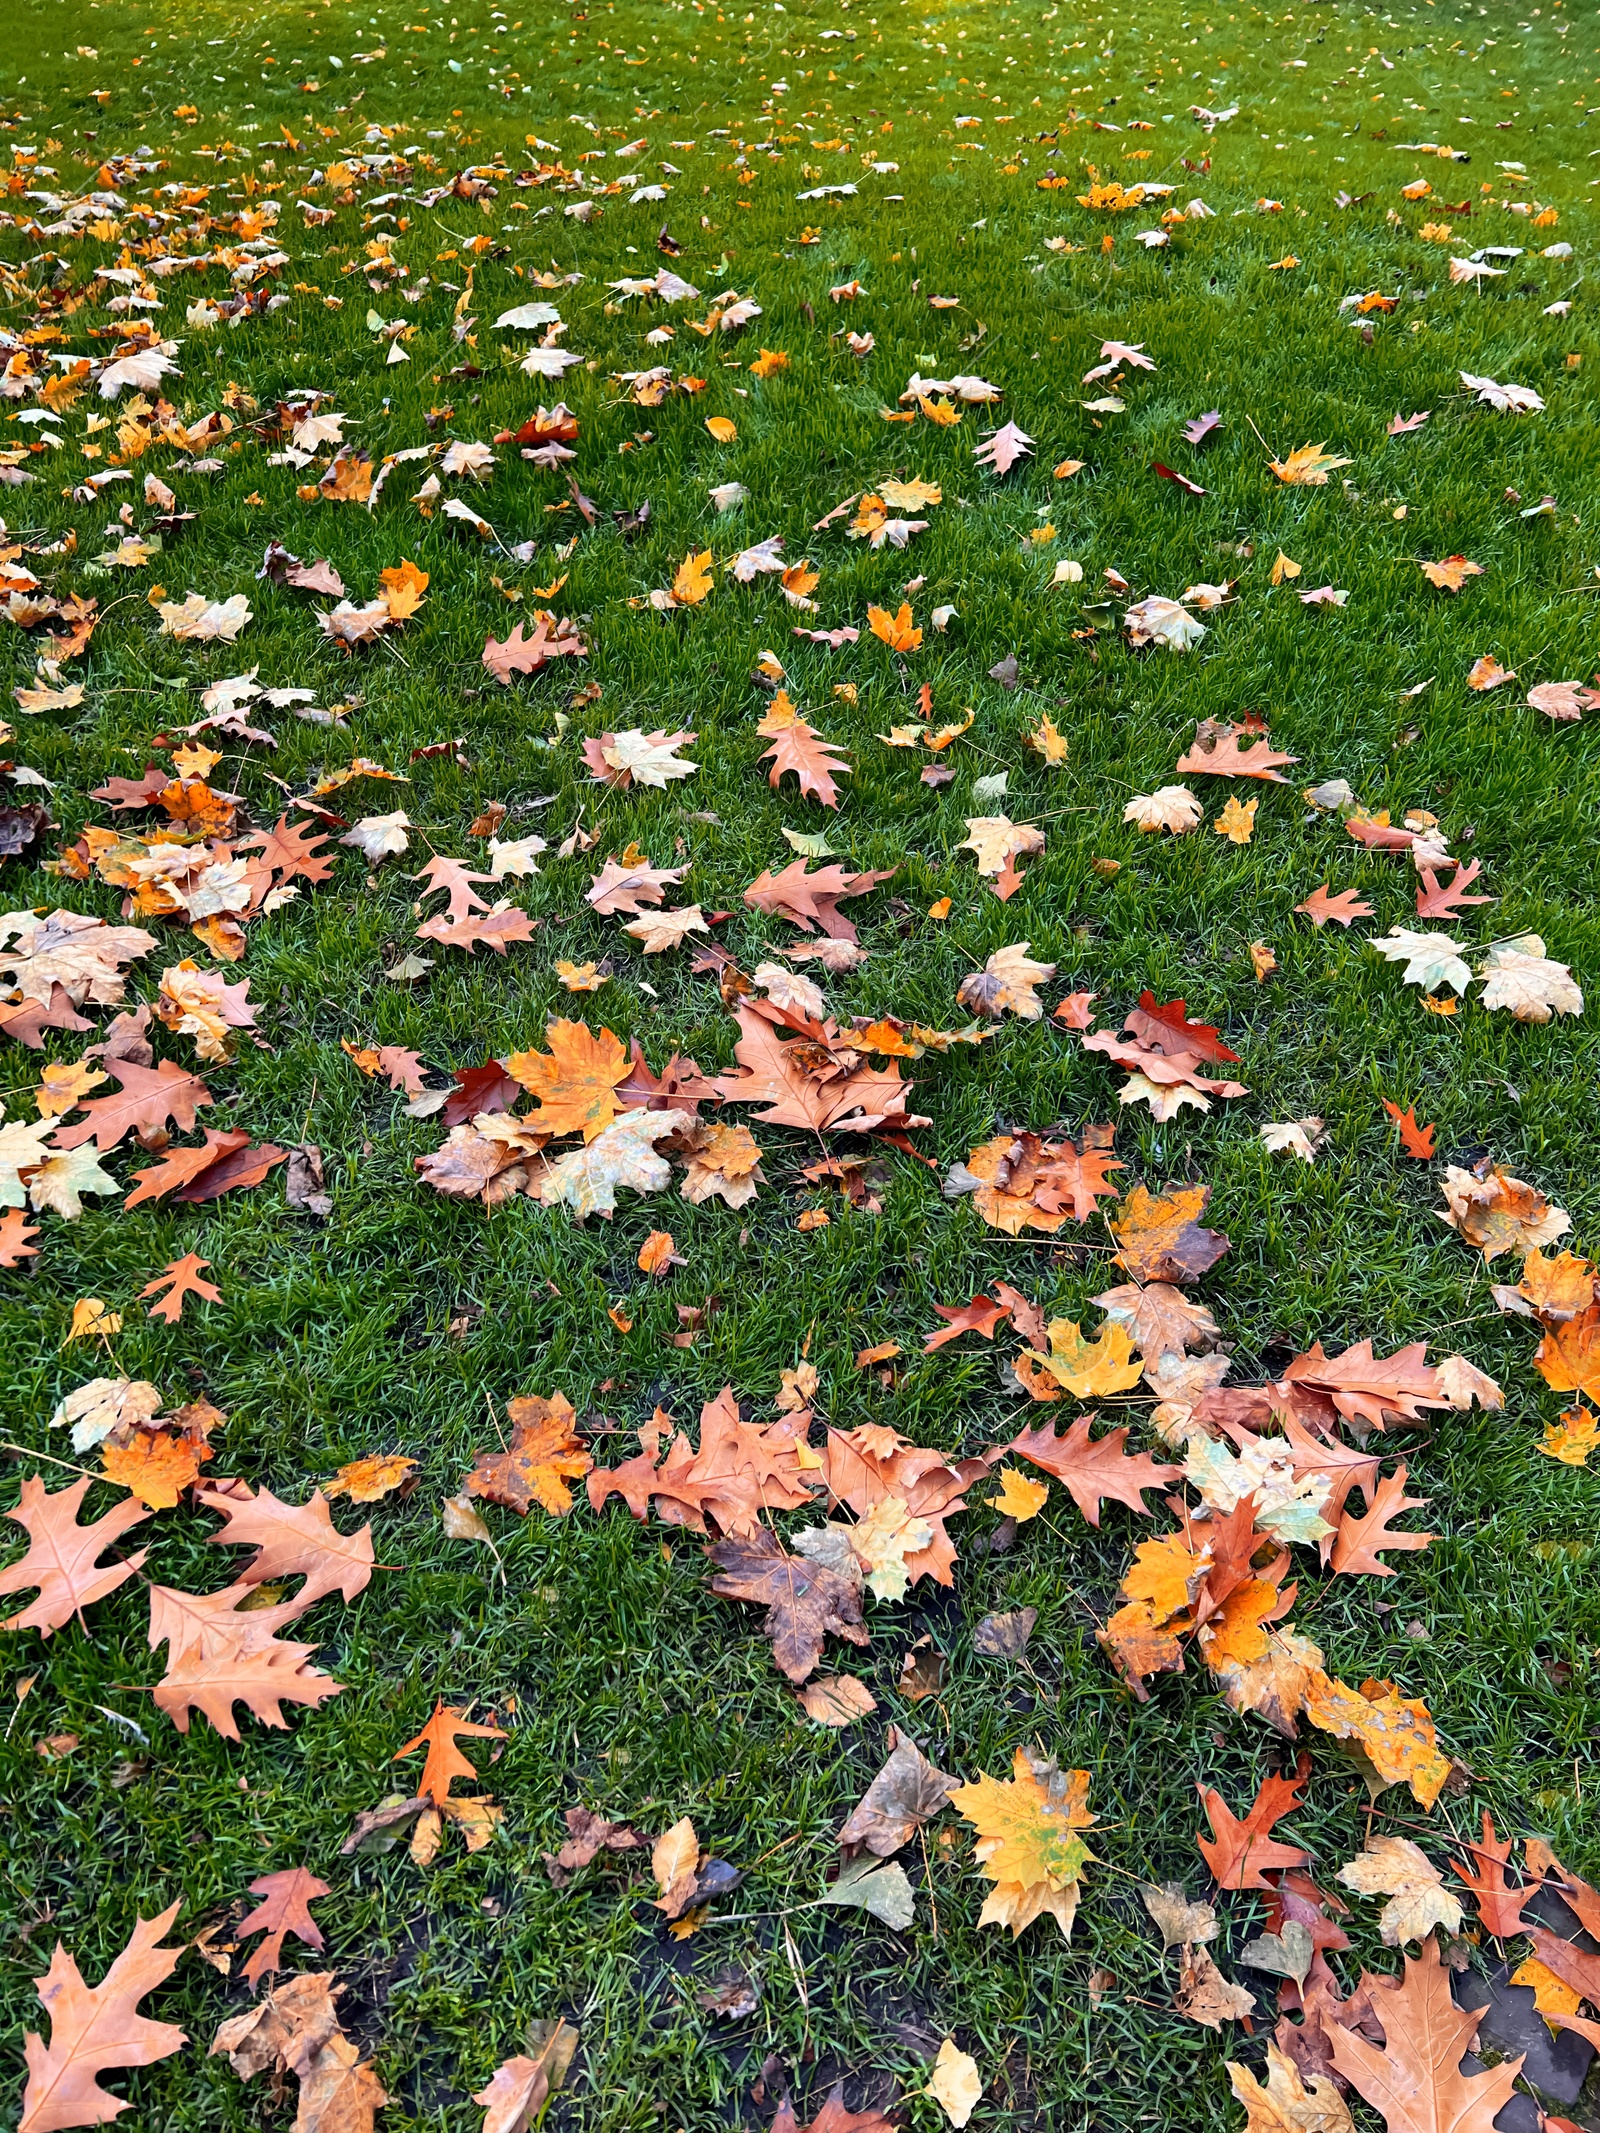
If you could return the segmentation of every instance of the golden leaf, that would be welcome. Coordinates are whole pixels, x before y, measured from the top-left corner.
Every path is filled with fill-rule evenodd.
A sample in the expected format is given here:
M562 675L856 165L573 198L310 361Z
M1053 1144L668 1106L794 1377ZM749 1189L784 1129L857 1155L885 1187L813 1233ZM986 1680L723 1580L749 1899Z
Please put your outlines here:
M547 1028L548 1055L532 1051L514 1053L507 1062L508 1073L535 1096L541 1107L534 1120L538 1129L557 1134L581 1131L586 1143L593 1141L618 1116L614 1090L629 1072L629 1060L618 1038L607 1027L594 1034L582 1023L556 1019Z
M1050 1354L1046 1356L1030 1348L1026 1351L1030 1359L1042 1365L1063 1388L1081 1399L1099 1398L1128 1388L1138 1382L1143 1370L1143 1362L1133 1357L1133 1342L1126 1326L1111 1320L1100 1327L1093 1341L1085 1340L1078 1323L1056 1318L1049 1323Z
M1019 1523L1028 1522L1042 1510L1049 1497L1048 1483L1027 1475L1017 1468L1008 1466L999 1474L1000 1494L987 1500L990 1506Z

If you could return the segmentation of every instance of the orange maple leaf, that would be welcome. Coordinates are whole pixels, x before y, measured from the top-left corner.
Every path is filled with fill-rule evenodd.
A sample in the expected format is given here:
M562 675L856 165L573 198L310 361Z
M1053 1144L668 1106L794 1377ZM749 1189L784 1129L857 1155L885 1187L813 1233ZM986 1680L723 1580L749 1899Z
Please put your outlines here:
M533 1121L537 1128L557 1135L580 1130L586 1143L593 1141L617 1116L616 1088L629 1074L629 1059L616 1035L604 1026L596 1035L580 1022L555 1020L547 1028L548 1055L533 1051L513 1053L507 1063L509 1074L538 1099L540 1108Z
M909 602L904 602L896 614L890 614L887 610L874 606L868 607L868 622L873 633L894 652L907 653L919 648L922 641L922 631L913 625L912 611Z

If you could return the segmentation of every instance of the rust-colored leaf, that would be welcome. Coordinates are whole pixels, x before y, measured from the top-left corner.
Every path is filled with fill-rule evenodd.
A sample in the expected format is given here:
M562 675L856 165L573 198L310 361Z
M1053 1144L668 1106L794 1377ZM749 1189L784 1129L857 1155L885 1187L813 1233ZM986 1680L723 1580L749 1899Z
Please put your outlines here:
M510 1399L507 1409L513 1432L509 1450L479 1453L464 1485L467 1494L507 1506L525 1517L536 1501L553 1516L564 1516L573 1507L569 1481L586 1476L594 1463L574 1431L575 1411L559 1391L548 1400L537 1396Z

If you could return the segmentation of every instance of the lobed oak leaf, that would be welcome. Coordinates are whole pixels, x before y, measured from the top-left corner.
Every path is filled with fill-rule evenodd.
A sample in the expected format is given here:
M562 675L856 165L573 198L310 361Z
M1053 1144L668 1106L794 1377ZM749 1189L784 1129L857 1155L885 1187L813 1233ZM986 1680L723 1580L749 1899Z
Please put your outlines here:
M1357 890L1347 890L1331 894L1324 882L1302 903L1294 907L1297 913L1309 916L1319 929L1331 920L1346 927L1356 918L1374 915L1374 908L1363 900Z
M266 1936L242 1971L248 1983L256 1985L264 1974L281 1969L282 1943L290 1932L318 1953L324 1946L323 1934L310 1915L309 1903L331 1893L330 1886L301 1866L263 1876L250 1884L249 1893L264 1899L237 1925L236 1934L241 1941L260 1931Z
M310 1646L274 1644L247 1652L232 1650L208 1657L193 1649L174 1659L152 1694L156 1707L172 1718L180 1732L188 1733L192 1712L199 1711L225 1739L240 1739L232 1708L240 1701L267 1726L284 1728L283 1701L315 1706L341 1691L343 1685L305 1665Z
M1014 421L1009 421L974 447L974 461L1004 477L1021 459L1032 456L1034 440L1021 430Z
M1473 1862L1451 1861L1456 1875L1472 1893L1483 1928L1495 1937L1506 1940L1526 1930L1522 1909L1534 1892L1532 1884L1513 1886L1506 1883L1505 1869L1514 1848L1515 1838L1498 1839L1492 1817L1487 1809L1482 1810L1481 1840L1476 1843L1465 1840Z
M798 715L776 730L771 747L762 753L761 760L772 760L769 783L776 790L784 773L792 771L797 777L802 795L814 797L827 807L837 808L839 799L834 777L849 774L851 766L836 746L826 740ZM772 730L764 720L762 731Z
M1393 1475L1384 1478L1373 1491L1368 1483L1369 1510L1358 1520L1347 1509L1341 1517L1331 1550L1331 1565L1336 1574L1394 1575L1392 1568L1380 1560L1377 1551L1382 1548L1412 1551L1427 1548L1436 1535L1409 1532L1388 1533L1387 1523L1405 1510L1421 1507L1428 1499L1410 1499L1403 1494L1408 1469L1402 1463Z
M315 1488L304 1506L285 1504L264 1486L251 1495L245 1483L233 1482L230 1494L202 1490L198 1499L204 1507L220 1514L227 1522L223 1531L211 1536L213 1545L254 1546L258 1552L239 1573L241 1581L251 1586L304 1574L306 1582L296 1597L302 1610L336 1589L348 1604L370 1581L375 1561L370 1524L351 1536L334 1527L321 1491Z
M1527 698L1528 707L1542 712L1554 721L1579 720L1585 710L1600 707L1600 693L1575 681L1540 684L1530 689Z
M1387 1099L1383 1099L1383 1107L1397 1125L1404 1150L1407 1155L1419 1159L1431 1159L1434 1152L1435 1125L1421 1126L1416 1118L1414 1105L1402 1113L1398 1105Z
M1097 1416L1093 1412L1079 1417L1061 1437L1047 1424L1032 1432L1024 1430L1004 1448L1063 1481L1085 1520L1098 1528L1100 1503L1108 1498L1144 1515L1151 1515L1144 1501L1143 1490L1178 1479L1181 1469L1156 1463L1148 1454L1129 1455L1125 1451L1127 1428L1114 1429L1097 1441L1090 1438L1090 1428Z
M419 1747L427 1749L423 1772L417 1786L417 1795L427 1797L435 1806L442 1807L449 1798L451 1785L456 1776L477 1780L479 1774L471 1762L454 1744L459 1737L504 1739L508 1737L500 1727L470 1723L465 1712L446 1706L438 1699L429 1720L417 1736L396 1751L392 1759L399 1760L412 1755Z
M1248 726L1229 726L1209 734L1197 733L1195 741L1174 766L1180 772L1195 772L1281 783L1287 783L1276 766L1299 762L1298 758L1273 748L1265 734L1256 735Z
M29 2031L24 2040L28 2076L18 2133L58 2133L58 2129L104 2124L131 2106L99 2085L99 2077L110 2070L151 2065L172 2055L189 2040L181 2027L139 2015L138 2002L173 1974L183 1950L158 1945L181 1908L177 1901L153 1920L137 1919L132 1935L96 1987L87 1987L73 1958L58 1940L47 1974L35 1982L35 1990L50 2021L50 2042Z
M138 1293L140 1300L159 1295L161 1300L150 1305L149 1315L170 1325L179 1322L184 1303L191 1294L205 1301L221 1301L221 1290L200 1277L210 1263L191 1252L170 1263Z
M1200 1835L1195 1839L1219 1887L1239 1890L1268 1888L1267 1871L1295 1869L1307 1863L1306 1851L1275 1839L1269 1834L1281 1819L1303 1804L1298 1795L1310 1774L1310 1757L1302 1754L1293 1777L1267 1777L1243 1820L1235 1817L1217 1790L1196 1784L1213 1833L1210 1838Z
M48 1492L39 1476L25 1476L18 1504L4 1515L22 1526L31 1540L27 1553L0 1573L0 1593L13 1594L34 1587L38 1596L24 1609L0 1625L4 1632L36 1627L46 1638L100 1598L106 1597L138 1572L146 1557L143 1549L108 1566L97 1567L97 1558L123 1534L150 1515L130 1498L87 1525L78 1524L77 1513L91 1482L87 1475L57 1492Z
M118 1095L84 1101L82 1120L57 1132L55 1146L68 1151L92 1140L101 1151L117 1146L130 1130L157 1131L171 1120L183 1131L194 1128L196 1108L214 1100L200 1078L163 1059L154 1069L140 1066L130 1060L107 1058L107 1069L121 1086Z

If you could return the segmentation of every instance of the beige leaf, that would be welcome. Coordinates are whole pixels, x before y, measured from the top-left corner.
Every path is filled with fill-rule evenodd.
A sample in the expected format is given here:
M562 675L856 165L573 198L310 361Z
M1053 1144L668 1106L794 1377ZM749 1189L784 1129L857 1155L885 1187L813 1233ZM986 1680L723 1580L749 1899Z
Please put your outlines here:
M1327 2075L1313 2076L1308 2087L1295 2064L1270 2039L1267 2048L1267 2081L1264 2087L1250 2070L1235 2062L1226 2062L1235 2096L1248 2111L1245 2133L1353 2133L1353 2119L1335 2081Z
M1125 806L1122 820L1135 825L1143 834L1167 830L1176 836L1193 830L1202 818L1204 809L1194 794L1182 784L1162 787L1150 795L1135 795Z
M699 1842L692 1819L684 1817L657 1839L652 1849L651 1867L659 1888L664 1892L668 1890L685 1875L695 1871L699 1855Z
M979 874L989 877L997 876L1011 864L1017 856L1043 851L1045 843L1044 832L1030 825L1018 824L1002 816L966 819L967 835L957 848L974 851Z
M1307 1165L1313 1162L1316 1150L1325 1136L1325 1123L1321 1118L1312 1116L1298 1121L1278 1124L1265 1124L1259 1128L1259 1137L1269 1152L1291 1152Z
M807 1684L799 1693L799 1699L808 1717L816 1722L836 1729L845 1727L878 1709L877 1701L868 1687L857 1677L846 1675L835 1677L820 1677Z
M666 910L646 913L622 930L640 941L646 954L659 954L680 946L690 933L705 933L709 930L700 906L696 904L680 910Z
M1416 1844L1407 1839L1393 1836L1370 1837L1364 1851L1338 1871L1337 1880L1360 1895L1387 1894L1393 1899L1381 1911L1380 1928L1384 1944L1392 1948L1423 1939L1438 1925L1450 1936L1460 1932L1464 1915L1459 1900L1443 1886L1442 1876Z
M958 990L958 1002L971 1010L996 1018L1009 1011L1028 1021L1041 1020L1044 1008L1033 988L1054 976L1056 964L1035 962L1028 954L1029 941L1004 946L989 957L982 972L973 972L963 979Z
M984 2086L975 2061L969 2054L960 2051L951 2037L945 2037L935 2061L933 2077L924 2092L936 2101L951 2124L958 2128L964 2128L983 2093Z

